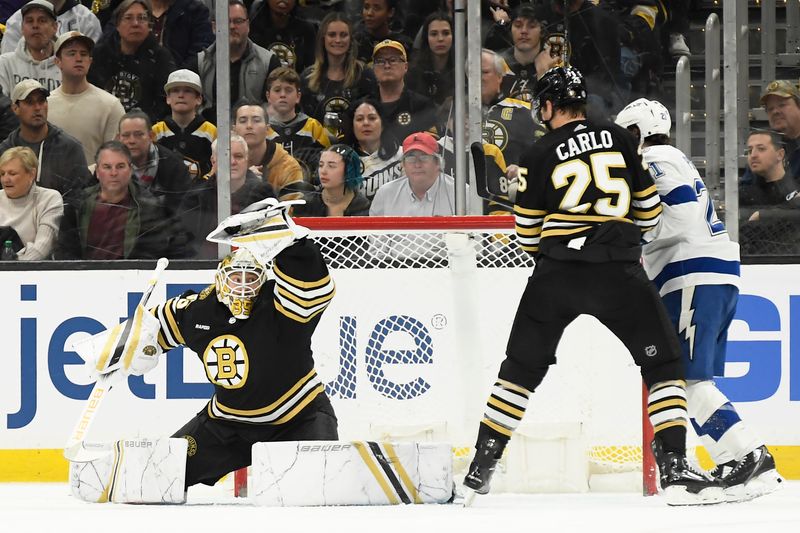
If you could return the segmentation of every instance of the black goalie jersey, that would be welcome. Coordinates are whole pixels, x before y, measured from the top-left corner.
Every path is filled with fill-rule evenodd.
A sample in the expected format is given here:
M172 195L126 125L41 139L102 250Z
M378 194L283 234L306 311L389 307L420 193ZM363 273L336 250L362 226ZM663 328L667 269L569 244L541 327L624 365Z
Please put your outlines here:
M159 342L165 351L183 344L197 353L205 368L207 378L215 386L215 393L206 408L210 418L255 424L283 424L292 419L325 390L314 368L311 346L311 338L322 313L333 297L335 290L322 256L315 243L304 238L283 251L276 257L273 270L275 279L264 283L248 320L235 320L225 305L218 301L213 284L198 294L185 294L157 306L154 311L161 324Z
M653 180L644 167L632 136L617 125L608 123L596 124L582 120L569 123L547 134L534 144L522 160L525 183L520 182L515 208L516 230L520 246L532 255L540 254L562 260L572 260L592 262L635 261L640 257L642 236L657 226L661 211L660 200Z

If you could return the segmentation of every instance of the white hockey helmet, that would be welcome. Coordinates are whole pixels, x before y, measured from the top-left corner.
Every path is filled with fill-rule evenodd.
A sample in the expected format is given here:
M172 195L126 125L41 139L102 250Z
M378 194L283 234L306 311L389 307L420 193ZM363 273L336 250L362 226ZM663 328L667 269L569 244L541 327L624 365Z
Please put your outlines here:
M647 137L660 134L669 136L671 128L671 120L670 113L664 105L657 101L641 98L632 102L620 111L616 118L615 123L625 128L636 125L640 132L640 146Z
M216 294L219 301L227 306L236 319L246 319L250 316L254 302L266 278L266 269L248 249L240 248L228 255L219 263L215 277Z

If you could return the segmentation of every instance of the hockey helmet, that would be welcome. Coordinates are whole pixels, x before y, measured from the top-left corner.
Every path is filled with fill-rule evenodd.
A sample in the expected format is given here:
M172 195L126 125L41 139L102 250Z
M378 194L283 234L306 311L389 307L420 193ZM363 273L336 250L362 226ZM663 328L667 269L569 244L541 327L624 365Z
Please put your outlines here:
M251 252L244 248L240 248L228 255L219 263L215 278L216 293L219 301L227 306L236 319L246 319L250 316L254 302L266 278L266 268L255 257Z
M671 120L670 113L664 105L657 101L641 98L632 102L620 111L616 118L615 123L625 128L632 126L636 126L639 130L640 137L639 143L640 147L647 137L659 134L669 136L671 128Z
M587 94L584 77L579 70L571 66L559 66L550 69L543 74L534 87L534 95L532 103L532 111L535 117L541 120L540 113L546 101L550 100L556 108L575 103L586 102Z

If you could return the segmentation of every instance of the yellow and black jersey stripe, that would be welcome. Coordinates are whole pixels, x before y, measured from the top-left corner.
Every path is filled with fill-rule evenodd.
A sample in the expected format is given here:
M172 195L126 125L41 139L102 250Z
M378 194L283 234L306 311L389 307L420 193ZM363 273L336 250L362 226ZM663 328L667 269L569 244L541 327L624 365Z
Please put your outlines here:
M188 300L176 297L156 306L152 311L160 323L160 330L158 336L158 343L165 352L171 349L185 344L186 342L176 317L178 307L178 303L182 300L188 304Z
M655 184L641 191L634 191L632 194L632 209L631 211L634 223L641 229L642 233L648 232L655 228L658 224L662 210L660 199Z
M326 275L320 279L309 281L303 281L288 275L276 264L273 269L275 276L274 298L276 310L292 320L303 323L309 322L313 318L323 312L329 304L335 293L335 285L330 275Z
M307 406L311 401L324 391L324 386L315 370L311 370L280 397L275 401L266 406L250 409L237 409L221 404L216 393L207 406L208 415L212 418L223 419L246 423L279 425L288 422Z
M514 209L515 221L515 228L518 244L524 251L533 254L538 253L544 219L547 213L543 210L525 208L519 205L515 205Z

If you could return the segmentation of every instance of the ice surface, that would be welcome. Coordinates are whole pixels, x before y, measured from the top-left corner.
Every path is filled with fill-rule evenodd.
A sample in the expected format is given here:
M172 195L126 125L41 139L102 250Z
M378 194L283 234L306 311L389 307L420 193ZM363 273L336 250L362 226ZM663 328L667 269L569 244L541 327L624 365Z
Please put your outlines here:
M785 482L779 491L750 502L702 507L668 508L660 497L645 498L635 494L582 494L490 495L477 497L473 507L465 509L454 505L300 508L260 508L223 493L217 488L197 487L190 490L187 504L166 506L85 503L71 498L68 484L0 484L0 531L11 533L87 533L99 531L106 533L175 533L180 531L226 533L340 531L350 533L365 532L488 533L505 530L532 532L697 533L776 533L800 531L800 481Z

